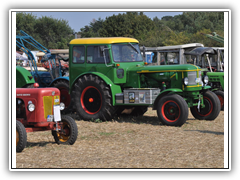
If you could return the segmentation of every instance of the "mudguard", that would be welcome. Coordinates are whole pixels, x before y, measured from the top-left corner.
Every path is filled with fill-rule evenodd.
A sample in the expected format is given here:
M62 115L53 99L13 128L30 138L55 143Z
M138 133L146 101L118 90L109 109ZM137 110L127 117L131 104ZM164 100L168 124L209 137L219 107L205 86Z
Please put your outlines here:
M33 77L29 71L22 67L18 66L16 66L16 86L17 88L21 88L29 84L34 84L35 82L34 78Z
M51 87L53 83L54 84L56 81L61 80L65 80L69 82L69 77L68 76L64 77L66 76L62 77L59 77L55 79L51 82L49 86Z
M120 86L113 83L108 77L101 73L97 72L86 72L88 73L84 73L77 77L74 82L73 84L75 83L77 79L84 75L89 74L93 74L97 76L103 80L107 85L109 85L111 91L112 97L112 103L114 107L115 103L115 94L120 93L122 93L121 87ZM69 90L72 91L72 89Z
M177 93L175 94L180 93L184 92L180 89L174 88L171 88L161 91L155 100L153 104L153 110L155 110L158 102L160 98L166 95L167 94L174 94Z

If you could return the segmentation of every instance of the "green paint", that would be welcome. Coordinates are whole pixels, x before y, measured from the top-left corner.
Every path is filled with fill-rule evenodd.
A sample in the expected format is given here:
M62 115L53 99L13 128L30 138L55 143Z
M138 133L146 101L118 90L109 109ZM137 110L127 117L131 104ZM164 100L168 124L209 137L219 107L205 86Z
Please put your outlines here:
M169 93L176 93L182 96L186 100L189 107L192 107L199 98L203 89L201 82L195 82L195 78L201 78L200 77L201 71L200 67L191 64L177 65L151 66L145 65L143 59L141 58L140 51L138 44L134 41L131 45L126 41L125 43L123 37L121 42L118 41L116 45L114 42L101 44L101 38L97 38L99 44L92 44L86 39L83 41L73 41L69 46L69 71L70 75L69 77L71 90L77 79L86 74L94 74L100 77L110 87L112 94L112 98L113 105L116 105L115 100L115 94L122 93L125 88L159 88L160 92L156 100ZM74 55L74 50L78 48L82 50L81 54L83 55L80 63L73 63ZM192 80L191 85L183 86L183 77L196 77ZM102 52L104 52L97 49L92 47L97 47L101 46L106 49L104 51L108 61L106 65L105 63ZM75 44L73 42L84 42L86 44ZM97 59L101 60L102 57L102 64L94 60ZM128 50L132 54L127 56ZM205 90L211 87L204 87ZM117 104L121 106L125 104ZM93 38L90 38L92 43ZM95 55L92 55L94 51ZM190 74L194 75L190 76Z

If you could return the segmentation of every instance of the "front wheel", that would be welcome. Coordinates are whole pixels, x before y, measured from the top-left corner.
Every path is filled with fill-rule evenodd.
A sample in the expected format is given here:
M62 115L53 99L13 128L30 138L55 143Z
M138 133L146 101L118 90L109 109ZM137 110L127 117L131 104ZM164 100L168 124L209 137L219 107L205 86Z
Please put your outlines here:
M172 126L182 126L186 121L188 117L188 106L186 102L180 95L175 94L171 94L163 97L159 100L157 108L157 114L159 119L162 124Z
M190 108L192 114L196 119L205 120L213 120L217 117L220 112L221 107L220 102L216 94L211 91L208 90L203 93L203 99L205 107L203 108L201 108L201 105L199 110L196 105Z
M72 118L69 116L62 116L62 121L61 119L62 125L61 130L59 131L52 131L52 134L54 138L56 143L59 144L73 145L75 142L77 138L78 134L78 129L76 123L73 118Z
M27 143L27 134L25 128L21 122L17 120L16 123L16 152L22 152L25 147Z

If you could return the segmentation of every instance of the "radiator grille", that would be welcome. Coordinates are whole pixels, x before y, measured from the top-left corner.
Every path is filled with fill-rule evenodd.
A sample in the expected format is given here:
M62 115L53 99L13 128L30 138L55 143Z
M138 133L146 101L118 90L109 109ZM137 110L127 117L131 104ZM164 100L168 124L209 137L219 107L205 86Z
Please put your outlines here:
M202 84L202 78L201 71L190 71L192 72L188 72L188 85L193 85Z
M46 120L48 115L52 115L53 114L52 109L53 105L52 102L53 104L53 99L52 98L54 97L50 96L44 96L43 98L44 112L44 117Z
M196 71L190 71L192 72L188 72L188 85L196 85L197 84L196 81L197 75Z

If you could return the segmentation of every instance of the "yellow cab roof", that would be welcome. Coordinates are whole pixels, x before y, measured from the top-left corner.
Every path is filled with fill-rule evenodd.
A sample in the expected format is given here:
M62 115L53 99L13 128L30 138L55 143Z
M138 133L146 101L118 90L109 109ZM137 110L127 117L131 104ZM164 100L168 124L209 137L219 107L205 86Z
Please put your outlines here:
M120 43L124 43L128 42L133 43L139 43L139 41L133 38L123 37L107 37L105 38L80 38L71 40L69 44L107 44Z

